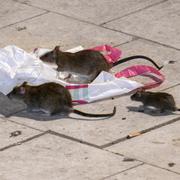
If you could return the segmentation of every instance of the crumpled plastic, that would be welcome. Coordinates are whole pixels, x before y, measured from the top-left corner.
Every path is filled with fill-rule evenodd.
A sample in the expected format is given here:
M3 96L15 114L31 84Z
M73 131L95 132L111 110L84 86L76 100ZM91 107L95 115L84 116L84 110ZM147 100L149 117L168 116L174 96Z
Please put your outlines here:
M20 85L24 82L28 82L29 85L39 85L48 82L55 82L60 84L67 88L70 92L72 96L73 101L79 103L85 103L92 102L109 98L116 96L123 95L143 86L143 84L128 79L123 77L121 78L117 78L113 75L107 72L101 72L97 78L90 84L84 85L74 84L70 84L64 81L57 78L57 72L50 66L41 61L38 57L37 53L27 53L22 49L16 46L10 45L0 49L0 92L6 95L13 90L14 87Z

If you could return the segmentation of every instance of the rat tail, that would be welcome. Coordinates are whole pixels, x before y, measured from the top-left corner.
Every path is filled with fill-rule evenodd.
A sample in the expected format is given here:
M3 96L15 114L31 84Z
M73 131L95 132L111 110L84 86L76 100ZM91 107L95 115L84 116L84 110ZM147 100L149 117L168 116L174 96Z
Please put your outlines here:
M150 58L146 56L140 55L134 55L136 56L132 56L121 59L118 61L114 63L113 62L113 67L122 63L135 59L143 59L147 60L153 64L158 70L162 69L165 65L170 64L172 64L176 62L174 61L165 61L162 66L160 66L154 61Z
M81 115L87 117L110 117L115 115L116 111L116 107L114 107L113 112L108 114L109 113L105 114L93 114L87 113L74 109L73 108L73 112L79 115Z

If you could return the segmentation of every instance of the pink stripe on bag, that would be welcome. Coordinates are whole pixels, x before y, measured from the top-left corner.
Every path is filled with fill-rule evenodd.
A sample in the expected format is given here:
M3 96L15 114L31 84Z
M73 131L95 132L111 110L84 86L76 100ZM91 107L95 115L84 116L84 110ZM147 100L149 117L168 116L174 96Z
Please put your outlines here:
M87 104L88 102L84 100L72 100L73 105L83 104Z
M75 89L84 88L88 88L88 84L79 84L75 85L67 85L66 88L69 89Z
M90 49L98 51L102 52L102 53L106 59L108 61L106 62L113 63L118 61L118 60L121 56L122 52L117 48L115 48L109 45L100 45L102 46L97 46L93 48Z

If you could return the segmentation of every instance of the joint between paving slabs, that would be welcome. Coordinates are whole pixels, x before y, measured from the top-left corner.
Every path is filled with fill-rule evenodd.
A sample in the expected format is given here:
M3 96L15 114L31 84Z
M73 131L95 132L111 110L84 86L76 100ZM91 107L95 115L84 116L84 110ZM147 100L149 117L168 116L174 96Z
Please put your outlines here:
M137 167L141 165L147 165L157 168L165 170L176 174L180 175L180 173L166 168L160 166L147 162L140 160L141 159L132 158L133 160L142 163L138 165L137 166ZM107 149L104 150L106 151L113 154L125 157L127 156L125 155L111 151ZM121 172L121 173L130 170L128 169ZM131 158L129 155L128 158ZM134 168L129 168L132 169Z
M53 135L58 136L62 138L64 138L72 141L77 142L81 144L87 145L93 147L100 149L101 149L100 146L87 142L73 137L58 133L58 132L53 131L49 130L48 133Z
M169 0L162 0L162 1L152 4L141 9L136 10L132 12L126 14L116 18L114 18L100 24L98 25L102 26L113 21L123 18L136 13L144 10L155 6L166 2Z
M180 175L180 173L166 168L159 166L156 165L151 163L146 162L139 160L137 161L143 162L143 163L153 167L162 169L176 174L179 175Z
M162 46L176 50L178 50L179 52L180 49L173 46L168 45L160 42L145 38L146 37L143 37L129 33L125 32L121 30L117 30L109 27L101 26L102 27L106 29L111 30L117 32L119 32L126 35L137 38L138 39L148 41Z
M34 16L21 20L14 23L13 23L0 27L0 30L14 25L27 21L40 16L44 15L49 13L49 11L45 11L47 12L44 12L40 14Z
M112 30L112 31L121 33L134 38L139 39L145 40L150 42L155 43L162 46L177 50L179 51L180 49L179 49L175 47L164 44L157 41L154 41L150 39L145 39L147 38L142 37L132 34L124 32L120 30L116 30L112 28L106 27L102 25L100 25L87 21L73 17L63 14L60 13L55 11L52 11L45 9L32 5L29 4L24 2L19 2L19 3L28 5L29 6L34 7L45 11L47 11L39 15L29 18L25 19L27 20L23 20L22 21L11 24L0 28L1 29L18 23L23 22L30 19L32 19L39 16L46 14L50 12L55 14L63 16L67 18L68 18L81 22L88 24L89 24L99 27L110 30ZM158 3L163 3L169 0L164 0Z
M27 5L31 7L33 7L43 10L51 12L57 14L64 16L68 18L69 18L82 22L98 26L103 27L102 25L103 25L109 22L113 21L117 19L119 19L123 17L126 17L127 16L143 10L146 9L150 8L151 7L155 6L168 1L169 0L162 0L162 1L152 4L141 9L139 9L135 11L128 13L120 17L115 18L103 23L99 24L98 24L88 21L81 19L76 18L71 16L69 16L65 14L60 13L56 11L48 10L41 7L26 3L27 2L19 2L19 3Z
M132 39L128 41L118 44L117 44L112 47L118 47L132 42L135 41L139 40L141 38L135 37L137 36L132 36Z
M58 11L48 10L43 8L33 5L23 2L19 2L19 3L27 5L31 7L32 7L42 10L46 11L59 15L63 16L67 18L75 20L81 22L88 24L94 25L100 27L100 26L92 22L87 21L85 20L79 19L75 17L69 16L68 15L57 12Z
M169 90L176 87L180 85L180 83L177 83L177 84L170 86L159 91L164 91Z
M109 178L117 175L123 173L132 169L134 169L140 166L144 165L144 163L139 164L137 165L124 170L110 175L100 179L101 180L105 180Z
M18 22L7 25L0 28L0 30L7 27L23 22L27 21L40 16L45 14L52 13L62 16L66 17L67 18L72 19L76 21L92 25L98 27L110 30L116 32L117 32L128 35L129 37L132 37L132 40L128 41L127 42L114 45L113 47L116 47L123 44L128 43L135 40L139 39L139 37L134 35L129 35L127 33L121 32L117 30L112 29L102 26L99 25L91 22L80 19L73 17L63 14L62 14L58 12L49 10L36 6L28 4L24 2L19 2L19 3L27 5L31 7L38 8L38 9L46 11L46 12L43 13L39 15L29 18L26 19Z
M48 133L48 131L44 131L46 132L41 133L26 139L12 144L2 148L0 148L0 152L8 149L13 147L18 146L30 141L38 138Z
M112 146L121 142L123 142L133 138L135 138L146 133L150 132L150 131L158 129L165 126L169 125L173 123L175 123L175 122L180 120L180 117L178 117L171 120L163 123L162 123L146 129L144 130L139 131L138 134L140 135L128 138L128 135L124 137L121 138L109 143L105 144L99 147L102 149Z

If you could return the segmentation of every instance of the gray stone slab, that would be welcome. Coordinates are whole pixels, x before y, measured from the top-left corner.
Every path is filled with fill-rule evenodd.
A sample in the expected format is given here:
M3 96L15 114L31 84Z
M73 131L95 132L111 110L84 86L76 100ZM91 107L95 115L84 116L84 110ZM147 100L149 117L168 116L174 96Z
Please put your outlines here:
M108 178L109 177L103 179L106 180L124 180L157 180L178 180L180 179L180 175L174 173L166 170L151 166L144 164L146 165L142 165L136 168L134 168L116 175Z
M16 113L24 110L25 108L26 110L26 105L24 103L17 100L13 100L9 99L9 98L0 92L0 115L2 115L6 117L10 116Z
M47 11L41 10L37 8L22 4L12 0L9 0L5 1L1 0L0 5L1 3L0 14L0 28L4 26L5 26L21 21L26 19L29 18L39 15ZM17 27L18 29L18 26Z
M178 158L180 155L180 121L176 121L178 122L159 128L161 129L154 130L141 136L128 140L107 148L110 151L122 154L126 156L129 156L133 158L137 158L139 160L153 164L176 172L180 173L180 158ZM169 163L175 163L173 164L175 165L172 164L172 168ZM132 147L134 148L129 148Z
M108 119L100 120L85 120L80 117L76 119L64 118L57 118L56 120L42 121L35 120L40 118L38 117L33 117L29 116L29 119L26 114L22 115L22 114L12 116L10 119L16 122L22 123L43 130L52 130L78 139L84 141L97 145L101 146L105 144L127 136L130 133L143 130L168 121L172 119L177 117L177 115L155 116L148 114L138 112L134 111L129 111L129 109L136 109L140 104L136 102L130 100L129 96L123 96L125 97L120 97L113 100L109 100L90 104L78 106L74 107L86 112L93 113L104 113L111 112L114 105L117 107L117 112L115 116ZM180 99L180 95L173 92L171 93L177 98L175 99ZM127 118L123 121L122 118ZM70 116L73 117L73 114ZM127 105L129 108L128 110Z
M124 162L122 157L102 150L91 147L71 141L66 139L51 135L45 135L31 141L25 143L20 146L14 147L0 153L0 170L1 168L0 175L1 179L12 180L12 179L25 180L50 180L48 179L57 180L65 180L69 179L78 180L93 180L102 178L114 173L125 170L141 163L136 161L132 162Z
M111 1L105 0L97 1L99 0L91 1L86 1L82 0L70 1L63 0L59 1L60 0L54 0L50 5L48 0L45 0L41 2L37 0L28 0L30 1L19 0L20 2L24 2L31 5L46 9L52 11L67 15L72 17L98 24L109 21L110 20L119 17L121 17L125 15L138 10L157 3L162 2L162 0L146 0L142 1L138 0L129 1L123 0L117 0Z
M128 16L119 19L111 22L105 25L107 27L118 30L135 35L149 39L180 49L180 19L179 15L180 9L180 1L178 0L171 0L166 2L150 8L144 10Z
M160 66L166 61L171 61L169 60L177 61L173 64L169 64L159 71L165 76L165 81L157 88L156 88L152 90L157 90L166 88L174 85L180 83L180 58L179 60L180 55L180 51L172 49L173 48L168 48L164 46L144 40L136 40L122 45L118 47L118 48L122 50L122 58L123 58L135 55L144 55L149 57L152 59ZM135 65L138 64L144 64L149 65L154 67L151 63L143 59L136 59L119 65L114 68L113 67L113 72L117 72L129 66ZM138 78L137 78L137 80L143 80Z
M67 49L72 48L79 45L82 45L88 48L96 46L102 44L109 44L114 45L126 42L132 39L132 38L121 33L105 29L104 28L77 21L57 14L50 13L18 24L21 27L26 27L26 30L21 31L17 31L16 28L17 25L12 26L5 29L0 30L0 47L11 44L14 44L26 50L31 51L37 47L53 48L60 43L61 49Z
M41 133L40 132L40 131L35 130L18 124L4 120L5 119L0 119L0 149L10 145L26 139L34 136ZM16 131L20 131L20 134L17 136L12 136L11 132L12 133Z

